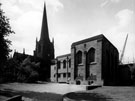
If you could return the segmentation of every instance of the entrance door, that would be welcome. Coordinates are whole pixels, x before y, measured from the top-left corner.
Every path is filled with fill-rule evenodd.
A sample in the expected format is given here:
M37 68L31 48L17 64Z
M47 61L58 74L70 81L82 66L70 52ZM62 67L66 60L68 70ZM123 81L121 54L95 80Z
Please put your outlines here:
M76 82L76 85L80 85L81 83L78 79Z

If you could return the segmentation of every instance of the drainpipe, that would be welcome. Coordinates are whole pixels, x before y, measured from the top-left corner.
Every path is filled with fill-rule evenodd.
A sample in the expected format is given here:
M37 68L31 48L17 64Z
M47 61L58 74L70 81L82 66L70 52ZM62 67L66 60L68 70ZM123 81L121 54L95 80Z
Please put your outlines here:
M56 59L56 82L58 82L58 59Z
M68 65L69 59L67 55L67 57L67 84L68 82Z

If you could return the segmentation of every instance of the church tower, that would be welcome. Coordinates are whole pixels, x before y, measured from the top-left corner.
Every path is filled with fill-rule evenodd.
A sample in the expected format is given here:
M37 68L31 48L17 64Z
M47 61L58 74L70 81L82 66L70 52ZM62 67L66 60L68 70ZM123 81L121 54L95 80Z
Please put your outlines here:
M37 37L36 40L36 48L34 52L34 56L37 58L41 59L42 63L41 61L41 66L43 74L46 74L43 76L49 78L50 76L50 70L51 60L54 59L54 41L52 42L50 42L49 33L47 19L46 5L44 3L44 8L43 15L42 24L41 31L40 40L38 41Z

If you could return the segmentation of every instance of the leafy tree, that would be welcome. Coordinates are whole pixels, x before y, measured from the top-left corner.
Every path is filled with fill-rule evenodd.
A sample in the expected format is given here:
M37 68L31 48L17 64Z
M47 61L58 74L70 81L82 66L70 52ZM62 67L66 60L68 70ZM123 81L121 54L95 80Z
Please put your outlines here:
M11 33L15 33L11 30L11 27L9 23L9 19L5 16L3 10L1 8L1 2L0 5L0 72L2 72L4 66L4 62L5 64L7 60L9 55L9 52L11 52L11 49L8 47L11 45L11 41L7 39L7 35L8 37Z
M20 82L34 82L38 80L39 75L38 71L37 71L40 66L40 63L36 63L31 61L31 57L28 56L27 58L23 60L24 61L20 64L19 71L17 77L17 81Z
M4 69L5 71L4 70L4 75L3 75L6 81L11 82L18 80L17 79L17 72L19 71L18 66L19 68L19 65L15 59L11 58L9 58L6 63L6 65Z

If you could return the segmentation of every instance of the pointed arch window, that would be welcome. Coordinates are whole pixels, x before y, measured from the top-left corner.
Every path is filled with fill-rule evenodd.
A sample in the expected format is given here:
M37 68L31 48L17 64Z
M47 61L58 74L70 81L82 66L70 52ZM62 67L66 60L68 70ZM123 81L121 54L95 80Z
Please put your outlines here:
M94 48L90 48L90 49L87 54L87 62L90 63L95 61L95 49Z
M82 62L82 52L80 51L78 51L76 55L76 62L77 64L81 64Z

